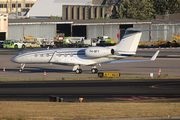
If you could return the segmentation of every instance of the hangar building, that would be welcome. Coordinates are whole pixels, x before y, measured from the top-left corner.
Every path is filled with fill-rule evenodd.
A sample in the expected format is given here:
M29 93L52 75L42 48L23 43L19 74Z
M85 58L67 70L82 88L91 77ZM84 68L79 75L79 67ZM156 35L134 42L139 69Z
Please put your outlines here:
M125 30L126 29L130 27L135 27L142 26L146 29L150 29L151 22L141 22L137 20L123 19L114 19L94 20L66 20L46 19L9 19L8 30L9 28L8 35L8 39L22 39L26 36L33 36L36 38L38 37L53 38L55 37L57 33L64 33L66 37L67 36L78 36L88 38L96 38L99 36L108 36L112 38L117 42L121 39L117 37L117 33L118 35L119 33L121 38L124 34ZM149 41L145 35L143 39L145 39Z
M141 28L145 30L152 29L168 29L168 32L167 30L163 31L156 31L158 30L152 31L144 31L141 38L141 41L157 41L159 37L165 40L172 40L174 34L179 35L180 35L180 20L148 20L143 21L130 19L113 19L91 20L67 20L45 19L8 19L7 31L1 31L1 34L4 34L4 36L7 36L2 39L22 39L26 36L34 36L35 38L40 37L49 38L53 38L59 33L64 33L66 37L67 36L75 36L89 38L95 38L99 36L108 36L112 38L113 38L117 43L124 34L126 29L130 27L136 27ZM121 34L119 38L118 39L117 34ZM1 27L3 23L4 22L1 22Z

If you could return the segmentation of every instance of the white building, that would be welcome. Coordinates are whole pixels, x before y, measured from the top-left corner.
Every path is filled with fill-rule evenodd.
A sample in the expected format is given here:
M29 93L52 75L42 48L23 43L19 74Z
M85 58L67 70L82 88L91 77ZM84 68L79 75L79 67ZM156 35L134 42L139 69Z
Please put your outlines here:
M0 13L0 40L6 40L6 39L8 36L8 14L2 13Z

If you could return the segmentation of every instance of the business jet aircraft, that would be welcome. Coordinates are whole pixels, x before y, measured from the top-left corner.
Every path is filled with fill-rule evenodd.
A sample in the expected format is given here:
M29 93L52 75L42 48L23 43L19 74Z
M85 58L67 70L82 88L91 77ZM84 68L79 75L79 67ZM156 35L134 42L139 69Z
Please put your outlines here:
M71 48L51 49L44 49L46 50L40 49L30 49L24 50L19 53L11 59L12 62L19 63L21 64L19 72L23 72L26 63L27 64L35 64L39 63L45 64L43 63L48 63L52 64L52 63L64 65L73 65L73 72L74 70L78 74L82 73L82 68L81 70L80 66L92 66L91 72L93 73L97 73L98 71L96 65L101 65L102 62L103 64L110 63L115 63L132 62L153 61L155 60L159 52L159 50L153 55L151 59L147 60L136 60L120 61L116 61L118 60L136 54L136 52L142 33L143 30L136 28L128 28L125 33L125 34L121 40L117 45L113 46L102 47L98 46L85 48Z

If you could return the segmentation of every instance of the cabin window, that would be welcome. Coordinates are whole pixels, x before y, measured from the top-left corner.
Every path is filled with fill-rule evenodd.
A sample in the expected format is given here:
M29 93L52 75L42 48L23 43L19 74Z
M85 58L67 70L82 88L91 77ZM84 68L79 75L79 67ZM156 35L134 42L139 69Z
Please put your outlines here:
M46 54L47 57L49 57L49 54Z
M37 54L33 55L36 57L37 57Z
M43 57L43 54L39 55L42 57Z

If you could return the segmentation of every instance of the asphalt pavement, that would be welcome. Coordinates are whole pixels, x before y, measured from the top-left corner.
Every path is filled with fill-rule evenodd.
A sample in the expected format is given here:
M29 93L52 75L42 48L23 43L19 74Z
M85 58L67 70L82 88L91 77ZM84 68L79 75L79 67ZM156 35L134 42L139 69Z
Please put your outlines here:
M165 79L153 79L155 80L150 79L142 80L144 79L136 80L137 79L127 80L120 79L118 80L97 80L63 81L34 81L4 82L0 82L0 100L12 101L16 100L17 101L49 101L50 96L55 96L61 98L63 98L63 102L79 102L79 98L84 98L83 102L109 102L118 101L149 100L155 100L168 99L172 98L177 99L176 101L180 102L180 80L174 79L169 80Z

